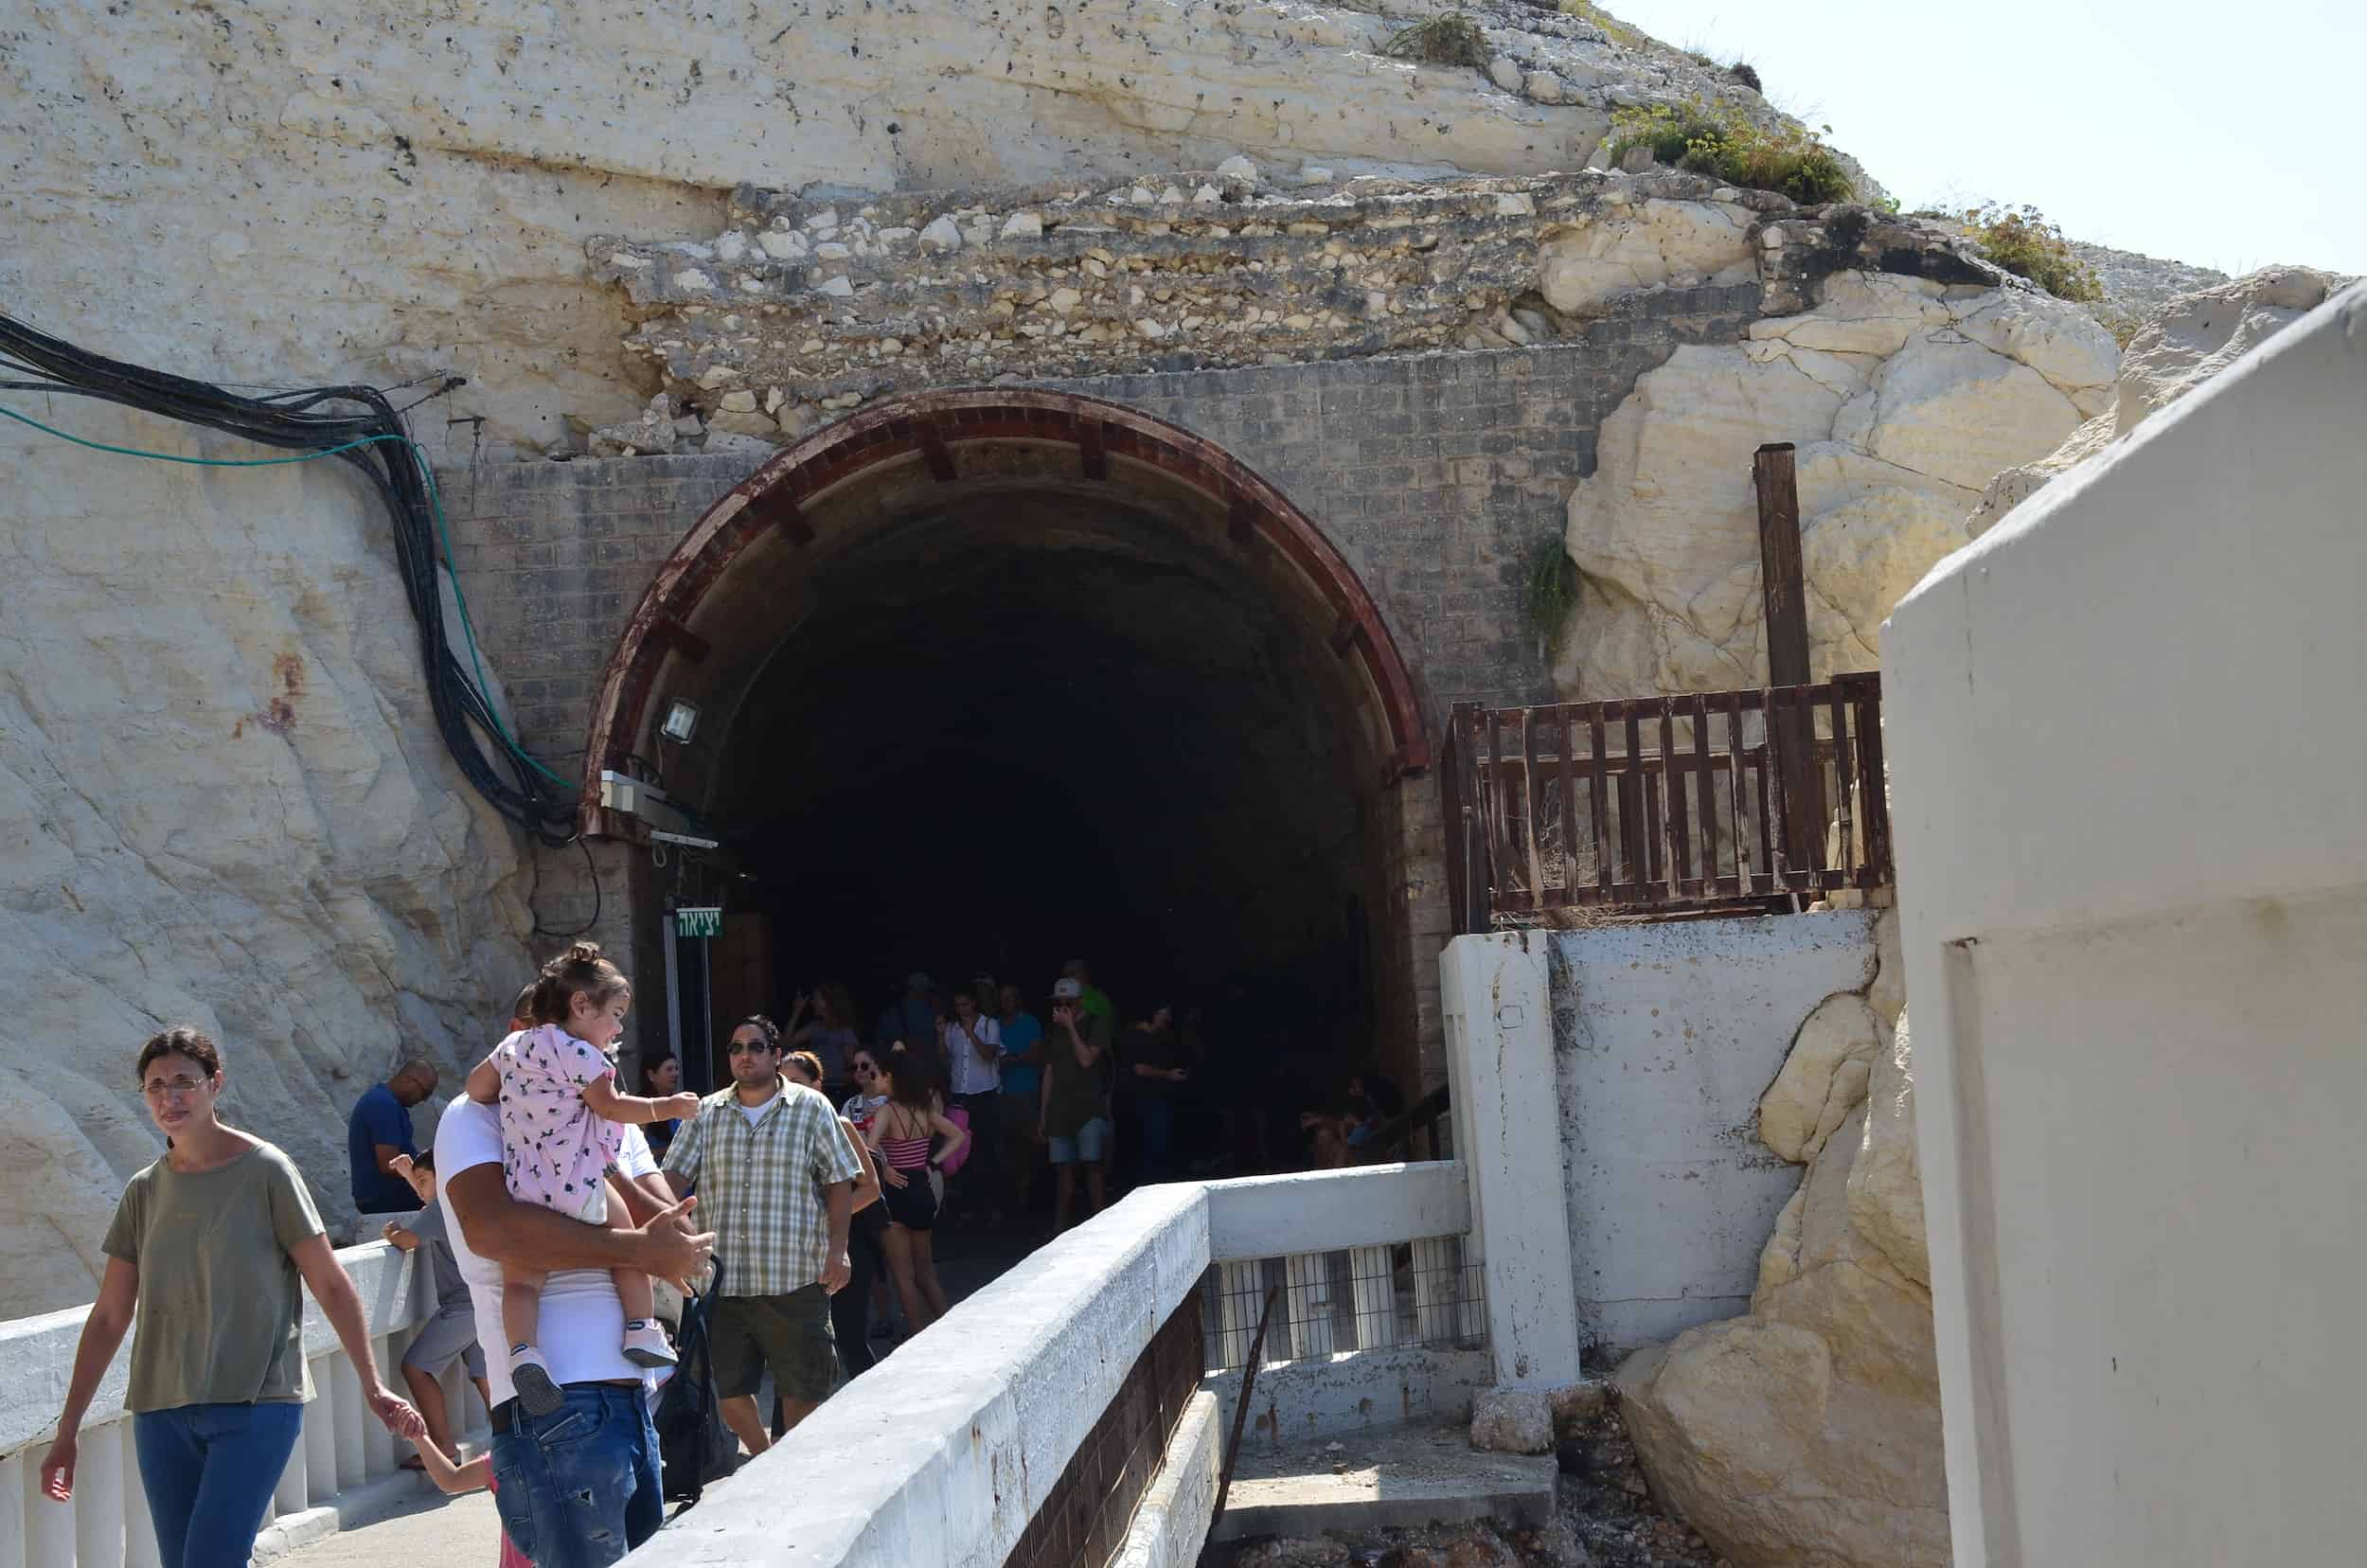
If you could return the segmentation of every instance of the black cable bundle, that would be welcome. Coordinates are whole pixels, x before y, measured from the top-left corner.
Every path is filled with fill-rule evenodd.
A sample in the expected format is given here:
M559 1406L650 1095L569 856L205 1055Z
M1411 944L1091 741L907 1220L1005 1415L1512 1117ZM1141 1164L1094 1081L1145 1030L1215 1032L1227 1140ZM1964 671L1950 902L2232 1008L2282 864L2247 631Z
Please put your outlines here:
M383 391L365 384L311 388L249 399L211 384L94 355L0 313L0 368L22 372L25 379L0 379L0 388L96 398L224 432L260 445L337 455L368 476L394 524L397 561L416 624L436 724L445 744L473 787L503 813L547 846L563 846L575 837L573 790L526 753L497 720L484 693L456 657L446 633L437 572L438 507L425 461ZM501 760L498 768L479 745L479 732ZM335 404L359 405L354 410L322 411ZM461 384L453 378L437 390Z

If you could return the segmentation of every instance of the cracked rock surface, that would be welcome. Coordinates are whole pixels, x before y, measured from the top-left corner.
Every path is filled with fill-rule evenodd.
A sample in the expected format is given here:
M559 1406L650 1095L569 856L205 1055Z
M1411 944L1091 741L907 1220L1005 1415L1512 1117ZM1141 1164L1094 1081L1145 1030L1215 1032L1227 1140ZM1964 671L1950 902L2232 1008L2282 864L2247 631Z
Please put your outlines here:
M225 1118L285 1146L305 1172L333 1233L353 1217L345 1183L345 1119L356 1096L408 1054L438 1061L450 1092L527 969L524 870L512 836L461 778L437 740L380 509L340 464L216 472L92 455L14 425L0 431L0 482L17 501L18 526L0 533L0 1131L12 1154L0 1170L0 1318L88 1303L103 1263L98 1246L124 1179L163 1152L135 1086L134 1057L142 1039L168 1024L197 1024L223 1044ZM126 445L197 454L230 447L164 420L78 407L76 429ZM424 1145L434 1112L421 1106L416 1120Z
M2111 401L2119 354L2109 332L2083 311L2015 283L1952 282L1856 267L1812 279L1813 307L1754 323L1744 344L1682 346L1604 422L1598 470L1573 492L1567 541L1582 587L1557 672L1566 688L1584 698L1757 686L1766 678L1752 454L1762 442L1795 442L1813 677L1877 667L1880 624L1895 601L1941 558L1970 540L1967 518L1998 471L2040 457Z

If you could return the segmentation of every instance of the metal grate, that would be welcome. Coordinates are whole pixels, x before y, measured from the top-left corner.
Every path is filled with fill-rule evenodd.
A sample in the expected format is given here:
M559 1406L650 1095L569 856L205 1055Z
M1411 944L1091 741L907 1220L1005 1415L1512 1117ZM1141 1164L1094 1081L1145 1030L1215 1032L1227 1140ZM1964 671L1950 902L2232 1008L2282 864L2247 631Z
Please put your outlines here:
M1483 1349L1487 1344L1482 1262L1468 1238L1439 1237L1396 1245L1364 1247L1215 1265L1201 1283L1204 1362L1210 1373L1238 1369L1246 1363L1269 1291L1279 1289L1262 1357L1267 1363L1380 1348Z
M1167 1443L1202 1375L1195 1348L1202 1337L1202 1299L1198 1292L1186 1295L1130 1368L1120 1388L1069 1462L1006 1561L1005 1568L1106 1568L1122 1543L1137 1504L1162 1468Z

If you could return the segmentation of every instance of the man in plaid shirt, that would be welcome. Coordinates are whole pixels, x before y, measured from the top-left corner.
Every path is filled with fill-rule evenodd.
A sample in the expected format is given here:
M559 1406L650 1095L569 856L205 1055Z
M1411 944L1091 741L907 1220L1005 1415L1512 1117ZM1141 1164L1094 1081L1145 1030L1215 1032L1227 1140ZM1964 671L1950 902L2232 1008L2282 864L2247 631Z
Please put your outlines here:
M753 1456L770 1446L755 1397L765 1369L773 1373L787 1425L793 1427L829 1393L835 1363L828 1299L850 1277L847 1240L854 1182L863 1169L824 1096L781 1076L779 1029L768 1019L756 1016L735 1027L728 1051L733 1085L703 1099L698 1115L679 1128L663 1167L677 1198L697 1184L700 1217L716 1228L723 1292L713 1319L711 1346L721 1414Z

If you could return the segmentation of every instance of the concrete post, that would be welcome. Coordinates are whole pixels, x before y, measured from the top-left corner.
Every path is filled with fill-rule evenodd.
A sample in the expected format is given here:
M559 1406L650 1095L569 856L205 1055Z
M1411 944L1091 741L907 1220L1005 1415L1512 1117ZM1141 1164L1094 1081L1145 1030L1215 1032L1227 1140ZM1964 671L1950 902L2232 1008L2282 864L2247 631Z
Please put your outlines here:
M311 1364L311 1376L315 1397L304 1406L301 1419L302 1444L306 1458L307 1496L311 1506L326 1504L338 1490L335 1406L337 1402L332 1373L333 1355L314 1358Z
M1288 1283L1286 1296L1291 1327L1292 1356L1300 1359L1325 1357L1334 1353L1328 1254L1295 1254L1285 1258Z
M1491 1354L1499 1386L1545 1389L1579 1380L1579 1348L1558 1124L1558 1102L1545 939L1539 933L1462 935L1450 944L1442 959L1442 995L1458 1157L1468 1175L1473 1234L1481 1239Z
M1434 1238L1412 1242L1416 1343L1428 1345L1444 1345L1457 1335L1455 1317L1456 1253L1453 1238Z
M144 1486L139 1473L133 1420L128 1418L116 1424L122 1450L124 1514L124 1561L127 1568L161 1568L161 1556Z
M1357 1349L1371 1349L1394 1346L1399 1339L1390 1247L1361 1247L1350 1250Z
M16 1470L15 1484L10 1489L16 1494L22 1513L23 1561L29 1568L67 1568L74 1562L76 1544L74 1506L55 1503L39 1494L39 1465L47 1446L44 1442L6 1462Z
M273 1517L277 1518L302 1511L311 1505L308 1473L308 1445L300 1434L275 1490ZM310 1406L304 1411L304 1425L309 1428L312 1423Z
M37 1481L28 1481L28 1471L34 1471L46 1446L44 1442L0 1460L0 1568L26 1568L27 1509L37 1502L30 1493Z
M82 1432L72 1505L75 1559L81 1568L116 1568L124 1558L125 1455L120 1428L130 1426L129 1420Z
M398 1463L397 1441L384 1425L373 1417L365 1414L363 1423L365 1476L391 1472ZM394 1372L389 1337L381 1334L369 1341L376 1372L381 1383L390 1387L399 1385Z
M334 1394L331 1412L334 1421L334 1489L341 1490L361 1485L367 1477L365 1425L370 1419L363 1401L359 1372L341 1349L325 1358Z

